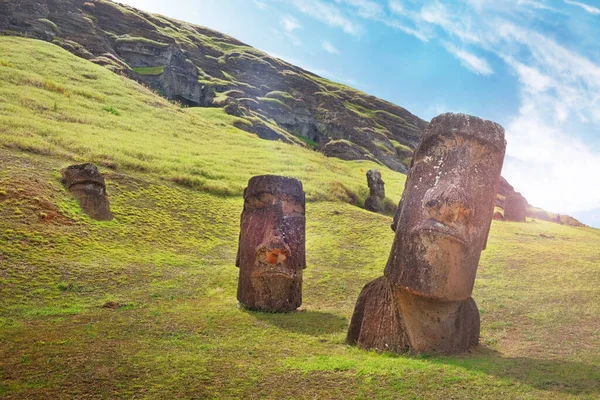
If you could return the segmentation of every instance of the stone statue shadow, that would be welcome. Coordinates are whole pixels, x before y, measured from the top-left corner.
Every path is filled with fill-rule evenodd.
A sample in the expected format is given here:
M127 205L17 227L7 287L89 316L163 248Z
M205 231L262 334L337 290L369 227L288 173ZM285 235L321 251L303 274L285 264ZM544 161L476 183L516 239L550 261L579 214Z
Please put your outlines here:
M245 311L254 317L270 325L292 332L315 336L326 334L345 332L347 330L348 322L348 318L331 313L318 311L299 311L287 313L270 313L247 310Z
M539 359L524 357L506 357L494 350L479 345L472 355L461 357L453 357L431 358L430 362L465 368L469 370L482 372L499 378L503 378L542 390L557 391L573 395L585 395L600 396L600 366L583 362L546 359Z

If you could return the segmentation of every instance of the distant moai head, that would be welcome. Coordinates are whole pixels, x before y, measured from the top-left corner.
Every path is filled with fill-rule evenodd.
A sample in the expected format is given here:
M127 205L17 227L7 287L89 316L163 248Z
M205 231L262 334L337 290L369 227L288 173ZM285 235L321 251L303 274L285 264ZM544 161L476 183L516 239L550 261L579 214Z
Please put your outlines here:
M242 214L238 252L236 264L240 269L237 298L246 308L272 312L288 312L300 307L302 300L302 271L306 267L305 254L305 197L301 182L293 178L270 175L251 177L244 192L244 208Z
M384 182L382 179L380 171L375 169L371 169L366 173L368 186L370 190L370 196L376 196L381 198L385 198L385 191Z
M106 187L104 178L100 173L95 165L87 162L86 164L72 165L61 171L62 177L61 181L78 201L84 213L96 220L111 220L113 216L110 210L110 206L106 192Z
M520 193L516 193L506 197L505 202L505 219L509 221L522 222L526 222L526 218L528 205L527 201Z
M504 129L497 123L462 114L447 113L434 118L422 136L406 181L404 194L400 203L394 244L385 270L385 276L394 284L425 297L447 301L463 300L471 295L480 254L486 243L491 222L505 149Z

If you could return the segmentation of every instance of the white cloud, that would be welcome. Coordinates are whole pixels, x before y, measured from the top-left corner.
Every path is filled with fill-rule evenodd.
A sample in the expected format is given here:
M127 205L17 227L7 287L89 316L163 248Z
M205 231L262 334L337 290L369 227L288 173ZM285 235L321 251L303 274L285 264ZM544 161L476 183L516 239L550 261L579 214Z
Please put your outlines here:
M390 0L388 4L390 9L393 13L402 15L405 11L404 7L400 1L398 0Z
M330 42L328 41L323 41L322 46L325 51L331 54L335 54L336 55L340 54L339 50Z
M283 15L280 22L285 31L290 33L302 27L300 24L293 16L289 15Z
M487 61L483 58L477 56L465 50L459 48L449 43L444 43L444 47L460 61L462 65L470 70L475 73L481 75L488 75L493 74L493 70Z
M268 8L268 6L263 2L258 0L254 0L254 3L259 9L264 10Z
M568 0L564 0L565 3L583 8L585 11L591 14L595 15L599 15L600 13L600 9L586 4L574 1Z
M536 30L536 25L529 22L535 19L542 19L545 12L564 13L536 0L520 0L512 4L490 0L464 0L460 7L450 7L439 0L425 2L418 10L402 8L402 15L408 17L423 31L429 25L430 39L437 38L447 50L459 59L464 66L477 73L488 74L493 72L489 62L473 53L481 51L496 55L517 78L520 102L518 114L509 119L506 129L508 147L503 175L533 204L555 212L573 212L600 207L600 185L591 184L591 176L600 170L600 154L582 141L591 135L585 129L597 130L600 125L600 66L571 48L563 46L546 33ZM464 51L466 44L472 50Z
M598 207L600 203L600 186L593 183L591 179L600 169L600 155L591 151L582 143L548 120L547 115L544 111L540 112L536 99L531 95L525 95L519 114L506 128L508 147L503 174L516 189L522 192L531 204L556 212L570 212L587 210Z
M382 6L377 2L370 0L334 0L339 4L346 4L356 8L357 14L361 17L369 19L374 19L383 16L384 10Z
M362 28L356 23L345 16L341 9L331 4L318 0L294 0L293 3L298 10L319 20L331 26L340 28L345 32L352 35L357 36L362 32Z
M281 17L280 24L284 30L284 34L290 39L295 46L301 46L302 42L295 36L294 31L302 28L301 24L294 17L290 15L285 15Z

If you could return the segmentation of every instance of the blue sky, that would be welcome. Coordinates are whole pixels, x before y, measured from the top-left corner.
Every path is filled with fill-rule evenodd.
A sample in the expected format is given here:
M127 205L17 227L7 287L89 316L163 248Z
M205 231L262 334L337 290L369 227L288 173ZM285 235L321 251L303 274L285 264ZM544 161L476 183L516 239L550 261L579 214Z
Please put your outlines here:
M331 79L342 82L399 105L426 120L446 111L469 113L501 123L506 129L508 145L503 174L532 204L552 211L566 213L600 208L600 28L600 0L460 0L455 1L371 0L120 0L135 7L206 26L228 34L263 51Z

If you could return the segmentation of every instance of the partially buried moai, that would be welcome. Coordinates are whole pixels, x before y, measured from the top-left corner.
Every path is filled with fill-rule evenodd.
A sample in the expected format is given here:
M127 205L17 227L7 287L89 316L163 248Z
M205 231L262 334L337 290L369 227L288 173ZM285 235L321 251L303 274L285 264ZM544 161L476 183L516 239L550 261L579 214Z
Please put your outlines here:
M68 190L78 201L83 212L96 220L111 220L113 216L110 210L110 204L107 196L105 180L94 164L86 163L87 164L74 165L67 167L61 171L62 176L61 180Z
M382 179L380 171L372 169L367 172L367 181L370 192L370 194L365 201L365 209L375 212L380 213L384 212L384 207L385 189L384 182Z
M356 304L347 336L348 343L380 351L455 354L465 351L478 343L480 326L479 312L471 296L480 255L487 242L506 145L503 127L493 122L462 114L448 113L434 118L422 137L407 178L394 227L396 234L384 275L364 287Z
M237 296L239 303L250 309L271 312L288 312L296 309L302 304L302 278L303 270L306 266L305 255L305 195L300 181L289 177L269 175L251 177L244 192L244 207L241 217L239 244L236 264L239 268L239 276Z

